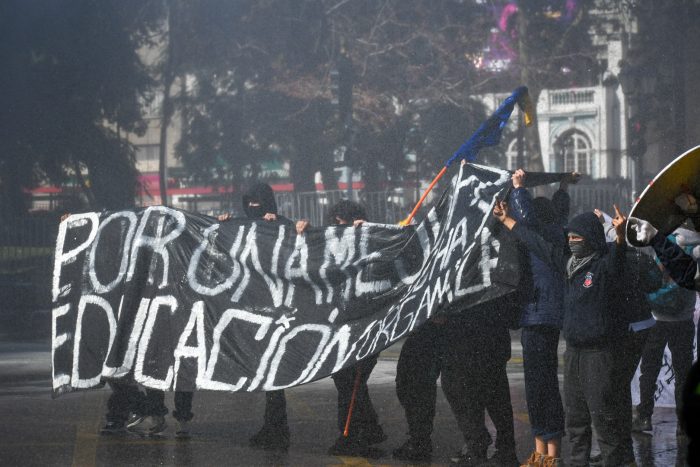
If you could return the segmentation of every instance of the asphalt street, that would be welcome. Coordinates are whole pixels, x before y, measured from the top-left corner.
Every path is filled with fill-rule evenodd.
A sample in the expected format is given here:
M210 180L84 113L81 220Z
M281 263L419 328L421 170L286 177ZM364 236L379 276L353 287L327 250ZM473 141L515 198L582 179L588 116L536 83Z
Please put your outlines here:
M391 450L405 441L406 422L395 393L394 378L400 343L384 351L369 381L371 395L388 439L379 446L385 454L375 459L329 456L326 451L338 435L336 425L336 392L331 380L327 379L287 390L288 411L291 434L291 447L287 453L261 451L248 447L248 439L261 426L265 396L261 393L224 394L213 392L195 393L191 439L181 440L174 438L175 420L168 415L168 427L161 437L146 440L132 435L116 436L99 436L99 428L103 425L108 388L71 393L52 400L50 386L50 348L48 340L29 340L0 334L0 465L19 466L126 466L145 465L216 466L220 465L363 466L404 465L391 457ZM676 438L676 417L672 408L659 408L654 412L654 435L635 435L634 440L638 466L683 466L684 438ZM515 419L516 438L519 458L525 460L533 447L525 404L519 338L513 334L513 355L508 368ZM450 465L450 456L462 446L462 439L444 396L439 391L433 437L434 453L431 466ZM168 394L166 402L172 410L172 394ZM496 432L488 421L492 436Z

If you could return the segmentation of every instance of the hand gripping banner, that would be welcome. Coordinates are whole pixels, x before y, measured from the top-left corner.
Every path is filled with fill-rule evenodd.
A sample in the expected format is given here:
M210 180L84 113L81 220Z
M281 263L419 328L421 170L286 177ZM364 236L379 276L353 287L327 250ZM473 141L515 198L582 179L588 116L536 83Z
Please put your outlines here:
M513 293L518 283L518 255L504 253L509 243L490 215L497 194L511 182L509 172L466 163L439 202L419 225L403 227L375 224L313 228L298 236L292 226L266 221L234 220L219 223L213 218L159 206L135 210L72 215L60 224L53 273L52 352L54 395L99 386L106 379L133 380L151 389L174 390L270 391L318 380L383 350L436 314L450 309L469 314L469 307Z

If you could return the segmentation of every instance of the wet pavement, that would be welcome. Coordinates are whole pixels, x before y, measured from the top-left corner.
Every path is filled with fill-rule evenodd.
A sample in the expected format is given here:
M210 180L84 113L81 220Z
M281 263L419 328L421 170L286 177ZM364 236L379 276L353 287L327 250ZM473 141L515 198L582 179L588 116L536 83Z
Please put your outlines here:
M22 342L0 335L0 465L121 466L141 465L216 466L221 465L364 466L405 465L391 458L391 450L405 441L406 421L395 394L394 377L400 344L383 352L369 382L371 395L388 439L380 445L385 454L377 459L329 456L326 452L337 436L336 419L336 392L330 378L286 391L292 445L287 453L261 451L248 447L248 439L260 426L264 409L264 394L260 393L225 394L212 392L195 393L191 438L186 440L174 439L175 420L167 416L168 427L160 438L146 439L133 436L101 436L97 434L102 424L109 390L102 389L69 394L53 400L50 391L50 348L48 342ZM682 466L685 451L684 438L676 438L676 417L673 408L657 408L653 417L654 429L652 435L633 435L638 466ZM524 461L533 447L525 404L519 338L513 337L513 357L509 364L509 377L515 417L516 440L520 459ZM455 421L443 395L439 391L433 438L434 452L432 466L450 465L449 457L463 445ZM172 394L168 394L166 402L172 410ZM494 434L493 426L488 422L489 430Z

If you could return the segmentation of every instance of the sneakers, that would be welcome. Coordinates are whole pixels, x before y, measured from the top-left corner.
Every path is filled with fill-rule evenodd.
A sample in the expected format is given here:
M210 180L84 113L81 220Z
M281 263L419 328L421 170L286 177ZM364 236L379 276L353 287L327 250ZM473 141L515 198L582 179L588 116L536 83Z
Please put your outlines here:
M175 435L176 438L185 439L190 437L190 423L187 421L179 421L179 419L177 423L178 423Z
M466 467L472 467L479 466L486 463L487 459L486 450L483 450L483 452L475 452L471 450L465 445L463 448L450 458L452 464L459 466Z
M112 435L121 434L125 432L125 423L121 422L108 421L105 426L101 428L100 433L102 435Z
M419 441L412 438L409 438L403 445L395 449L392 454L395 459L405 461L418 461L418 462L431 460L432 454L432 444L430 440L424 441Z
M256 448L270 450L282 450L286 451L289 447L290 441L290 437L288 429L280 428L271 428L263 426L260 431L250 438L249 443L250 446Z
M632 425L632 432L639 432L652 431L651 417L645 417L637 416L633 418Z
M143 436L152 436L163 432L167 426L164 417L161 415L155 415L153 416L147 416L127 426L127 431Z

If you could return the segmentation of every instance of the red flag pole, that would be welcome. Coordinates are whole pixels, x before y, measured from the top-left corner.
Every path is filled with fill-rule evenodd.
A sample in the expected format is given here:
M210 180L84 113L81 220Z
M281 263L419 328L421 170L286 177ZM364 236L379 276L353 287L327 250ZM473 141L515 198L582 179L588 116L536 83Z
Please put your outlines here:
M531 126L533 122L534 108L526 87L522 86L514 90L513 94L502 103L493 115L485 122L481 126L452 156L431 183L407 218L399 222L399 225L404 226L409 225L412 220L423 203L428 194L434 187L439 180L446 172L448 167L456 160L465 160L465 156L471 151L476 151L484 145L494 145L500 138L500 131L506 123L512 112L516 102L524 114L524 122L526 126ZM488 134L497 130L498 132L496 141L486 144L482 141L480 143L479 138L484 138L484 133ZM497 127L493 126L498 123ZM518 99L514 101L510 99ZM494 123L493 119L497 119Z
M356 368L356 372L353 389L345 425L343 435L346 439L349 435L349 429L352 417L352 415L361 379L361 372L359 368Z
M399 222L399 225L405 226L410 224L411 221L414 217L423 203L428 194L433 188L439 180L446 172L448 167L444 166L430 184L426 191L423 194L420 199L407 218Z

